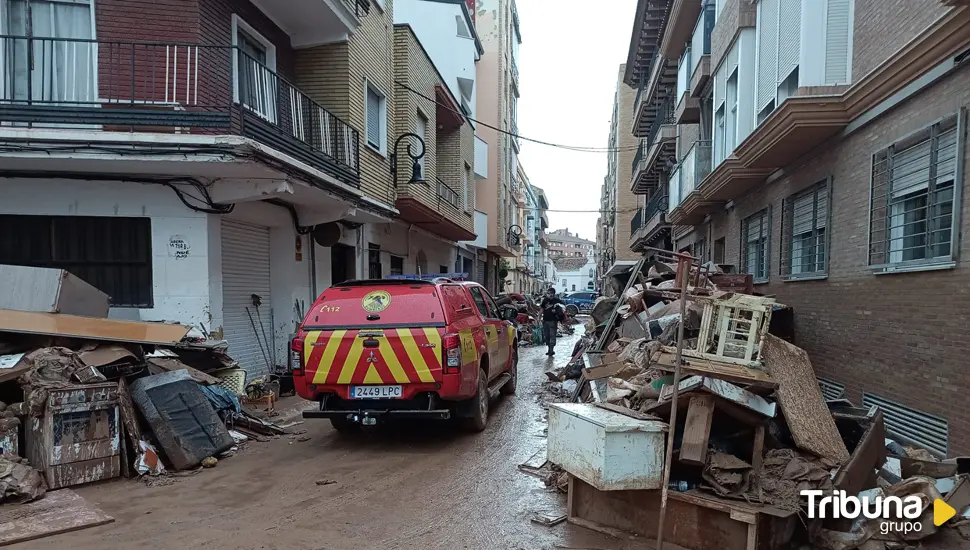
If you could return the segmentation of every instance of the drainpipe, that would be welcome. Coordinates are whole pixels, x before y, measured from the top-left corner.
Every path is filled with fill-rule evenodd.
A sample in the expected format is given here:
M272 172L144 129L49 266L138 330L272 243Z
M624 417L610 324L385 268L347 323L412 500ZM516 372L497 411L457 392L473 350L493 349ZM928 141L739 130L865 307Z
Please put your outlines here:
M311 282L310 286L311 290L310 305L314 302L319 295L318 293L316 273L316 264L315 262L316 256L315 252L316 244L311 232L308 236L309 245L310 275Z

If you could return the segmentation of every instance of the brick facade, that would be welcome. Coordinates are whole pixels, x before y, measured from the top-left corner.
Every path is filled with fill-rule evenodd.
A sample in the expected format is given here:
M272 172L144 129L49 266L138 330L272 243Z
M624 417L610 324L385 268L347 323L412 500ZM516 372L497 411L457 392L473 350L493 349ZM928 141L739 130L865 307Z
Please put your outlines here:
M398 195L415 198L427 205L438 210L449 219L469 231L473 231L473 220L466 209L462 190L463 172L466 166L473 167L474 159L474 134L471 125L467 123L454 131L440 130L436 115L439 108L436 103L407 89L416 90L428 98L435 98L436 86L448 89L409 25L396 25L394 35L394 78L406 86L396 86L395 98L394 136L417 131L419 112L427 121L424 177L427 184L399 184ZM458 208L439 200L437 185L439 179L460 195ZM408 179L404 176L410 173L410 160L404 154L397 165L402 181Z
M297 84L313 99L361 132L360 144L361 188L364 193L385 203L393 204L397 196L392 184L389 158L396 135L394 135L395 90L393 70L393 0L384 0L384 9L373 5L369 13L361 17L361 25L346 42L298 50L296 56ZM366 87L369 83L384 96L386 104L386 151L378 151L366 144Z
M741 220L768 206L771 210L769 283L755 287L758 292L777 295L779 302L794 306L797 344L809 352L818 376L845 384L849 399L861 404L863 392L870 392L948 421L950 455L970 453L970 413L957 406L970 383L965 365L970 346L963 323L970 308L970 296L967 292L970 268L959 260L955 269L917 273L874 275L868 264L868 221L871 154L905 135L970 106L970 67L964 67L846 138L833 142L784 172L788 174L735 201L731 209L714 214L709 224L696 227L690 241L709 235L714 239L725 238L727 264L740 264ZM784 282L779 271L781 252L782 200L830 176L832 180L828 276L825 280ZM970 202L964 200L960 208L964 228L970 219ZM959 248L961 258L970 253L970 244L963 240ZM970 158L966 149L962 161L964 175Z
M632 133L635 113L634 106L636 90L624 83L625 65L620 65L617 81L617 128L618 136L617 143L618 153L615 231L615 248L617 260L635 260L641 256L630 249L631 223L643 199L631 191L633 177L632 161L636 157L639 140Z

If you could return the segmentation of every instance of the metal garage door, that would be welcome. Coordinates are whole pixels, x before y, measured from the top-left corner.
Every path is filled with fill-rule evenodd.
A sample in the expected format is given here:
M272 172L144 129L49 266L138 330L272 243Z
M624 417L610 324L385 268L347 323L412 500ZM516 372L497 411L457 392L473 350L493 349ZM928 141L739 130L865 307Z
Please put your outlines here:
M475 275L474 280L480 284L484 286L486 285L486 277L487 265L485 261L478 260L477 265L477 272Z
M270 284L270 228L222 219L223 324L224 335L229 344L228 354L248 371L248 381L268 372L268 363L272 362L273 353ZM255 293L262 299L259 308L254 307L252 297Z

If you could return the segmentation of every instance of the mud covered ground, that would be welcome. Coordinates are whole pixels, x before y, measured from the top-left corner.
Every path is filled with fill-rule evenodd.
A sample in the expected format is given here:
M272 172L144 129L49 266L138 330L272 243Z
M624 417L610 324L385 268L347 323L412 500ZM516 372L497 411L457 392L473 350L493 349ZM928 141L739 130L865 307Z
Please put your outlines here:
M521 349L518 395L494 401L487 431L473 435L440 423L413 425L406 429L380 430L353 438L339 437L326 421L306 421L304 441L285 437L265 443L249 442L238 455L221 461L216 468L149 487L141 481L117 481L81 488L76 491L117 520L112 524L13 546L18 549L102 550L108 548L298 549L355 550L415 549L550 550L559 549L640 550L648 545L619 540L564 523L551 528L532 523L529 518L538 511L564 512L566 496L548 490L540 479L521 473L517 468L545 444L545 414L539 398L545 369L552 364L539 347ZM577 335L560 339L554 364L565 363L582 328L578 326Z

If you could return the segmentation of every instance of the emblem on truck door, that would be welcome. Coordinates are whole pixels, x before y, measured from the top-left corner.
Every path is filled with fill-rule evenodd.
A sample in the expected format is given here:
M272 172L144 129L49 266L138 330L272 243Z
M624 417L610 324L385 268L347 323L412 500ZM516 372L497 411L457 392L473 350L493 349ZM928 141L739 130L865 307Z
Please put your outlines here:
M367 363L376 363L377 359L373 351L372 350L366 360Z

